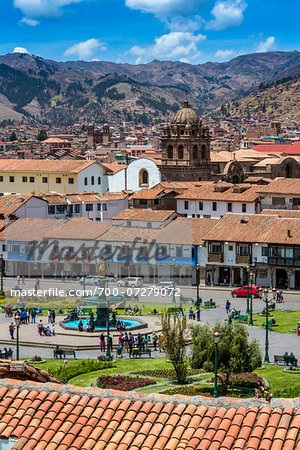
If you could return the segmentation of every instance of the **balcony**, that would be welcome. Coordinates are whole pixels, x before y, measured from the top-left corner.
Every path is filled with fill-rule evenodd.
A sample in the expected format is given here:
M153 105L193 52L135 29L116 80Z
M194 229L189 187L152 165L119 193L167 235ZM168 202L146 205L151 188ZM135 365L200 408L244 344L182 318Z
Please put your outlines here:
M252 259L250 255L238 255L237 253L236 258L236 264L250 264L252 263Z
M271 265L279 266L296 267L300 267L300 259L292 258L286 257L288 258L282 257L269 257L268 259L268 263Z
M224 253L208 253L208 262L215 262L222 263L224 259L223 254Z

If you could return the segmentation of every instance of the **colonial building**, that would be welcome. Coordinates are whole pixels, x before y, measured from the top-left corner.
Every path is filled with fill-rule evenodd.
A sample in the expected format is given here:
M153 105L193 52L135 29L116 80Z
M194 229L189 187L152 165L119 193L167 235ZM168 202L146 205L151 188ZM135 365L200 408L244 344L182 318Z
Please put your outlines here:
M109 143L110 141L111 136L110 129L109 125L105 124L104 124L102 128L97 128L92 124L87 126L87 143L88 147L95 147L98 145L104 144L105 145Z
M186 100L181 108L175 115L171 123L164 126L163 133L161 138L162 146L161 175L162 181L193 181L206 180L210 178L211 169L210 160L210 140L208 128L203 126L200 118L196 112L190 108L189 102Z

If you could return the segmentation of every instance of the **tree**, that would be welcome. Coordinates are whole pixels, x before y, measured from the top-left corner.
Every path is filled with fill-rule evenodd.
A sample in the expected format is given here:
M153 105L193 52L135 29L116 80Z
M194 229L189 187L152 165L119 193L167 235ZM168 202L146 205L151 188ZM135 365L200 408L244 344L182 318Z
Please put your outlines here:
M223 385L226 393L230 375L234 373L251 372L262 365L262 352L259 343L256 339L249 341L249 335L246 327L240 324L236 323L230 325L227 323L223 324L217 323L213 329L209 324L203 325L191 325L192 338L191 355L191 367L198 369L202 368L209 372L214 370L215 347L213 334L217 329L220 333L220 339L218 345L218 378Z
M17 136L15 132L14 132L10 135L9 140L10 142L17 141L18 140Z
M173 365L178 383L181 384L185 383L187 372L187 361L185 355L188 342L188 333L186 317L178 316L175 314L172 315L169 310L163 314L162 312L161 320L163 343L165 350Z
M48 138L47 133L45 129L41 129L38 134L37 137L37 138L39 141L43 141L47 139Z

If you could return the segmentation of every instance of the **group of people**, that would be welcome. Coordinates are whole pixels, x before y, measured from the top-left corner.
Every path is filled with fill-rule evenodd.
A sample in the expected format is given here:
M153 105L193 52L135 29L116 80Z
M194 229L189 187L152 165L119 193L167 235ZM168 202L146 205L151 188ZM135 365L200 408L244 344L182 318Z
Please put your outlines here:
M132 315L137 315L141 313L141 310L136 304L133 309L129 304L125 309L125 314Z
M152 342L154 350L156 351L158 346L160 352L162 348L162 339L160 335L158 336L154 331L151 338L149 334L144 334L139 333L134 337L131 332L127 333L127 332L123 333L121 332L118 338L118 347L121 351L121 352L125 351L130 352L134 349L141 351L149 348L150 343ZM105 352L106 346L106 339L103 333L100 336L100 350ZM110 341L111 339L110 346L112 351L112 337L110 334Z
M48 323L54 324L55 322L55 320L56 314L54 309L48 309Z
M276 293L276 303L283 303L283 293L284 292L280 291Z
M44 325L42 320L41 318L37 326L39 336L54 336L55 334L55 327L53 322L51 329L49 324L45 326Z

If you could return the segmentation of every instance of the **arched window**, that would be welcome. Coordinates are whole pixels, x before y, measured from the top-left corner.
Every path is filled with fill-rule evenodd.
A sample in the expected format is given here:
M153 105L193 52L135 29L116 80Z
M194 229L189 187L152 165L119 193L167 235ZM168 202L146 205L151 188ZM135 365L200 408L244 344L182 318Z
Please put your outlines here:
M88 180L86 176L84 179L84 185L87 186L88 182Z
M202 159L206 159L206 145L203 144L201 148L201 155Z
M179 145L178 148L178 159L183 159L184 154L184 150L182 145Z
M91 185L94 185L94 176L91 176Z
M184 129L180 130L180 135L184 135L184 130L182 130Z
M98 185L101 185L101 178L102 177L98 176Z
M286 178L291 178L291 172L292 174L291 166L292 165L288 164L286 166L285 172L286 170Z
M149 174L147 170L145 169L141 169L139 175L139 186L149 186Z
M193 148L193 159L197 160L198 158L198 149L197 145L194 145Z
M171 145L170 144L167 148L167 158L169 159L173 159L173 146Z

